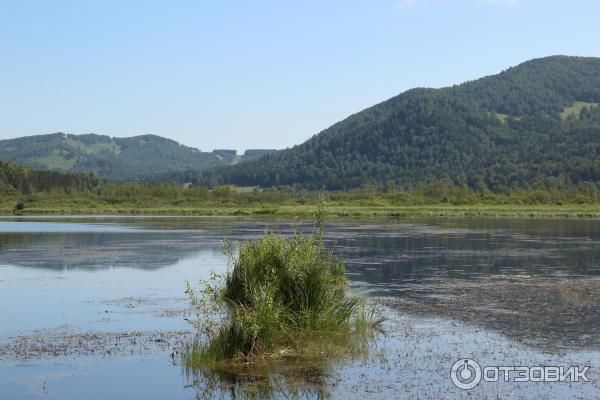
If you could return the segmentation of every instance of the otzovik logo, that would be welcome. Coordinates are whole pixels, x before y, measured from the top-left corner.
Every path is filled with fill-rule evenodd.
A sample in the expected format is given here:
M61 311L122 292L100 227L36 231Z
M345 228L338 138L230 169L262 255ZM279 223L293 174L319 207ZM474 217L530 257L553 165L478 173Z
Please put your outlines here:
M482 372L478 363L471 359L460 359L454 363L451 370L451 378L454 385L461 389L466 390L472 389L480 383L482 376Z
M567 367L561 366L487 366L483 368L476 361L466 358L462 358L455 362L451 369L451 379L454 385L459 388L465 390L469 390L475 388L482 380L485 382L497 382L501 380L508 382L512 381L517 382L590 382L589 378L587 375L591 366L578 367L580 366L571 366Z

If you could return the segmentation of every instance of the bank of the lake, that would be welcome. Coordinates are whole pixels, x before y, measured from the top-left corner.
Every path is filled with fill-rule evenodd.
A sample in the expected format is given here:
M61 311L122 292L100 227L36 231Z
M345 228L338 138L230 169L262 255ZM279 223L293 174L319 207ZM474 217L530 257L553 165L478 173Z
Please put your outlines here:
M46 215L50 214L67 215L96 215L100 214L115 215L187 215L210 216L264 216L271 215L285 217L309 218L314 211L314 204L254 204L250 205L231 203L214 204L216 203L189 205L159 204L148 206L136 202L115 204L98 203L82 200L65 200L41 201L27 204L23 210L18 211L18 215ZM497 204L457 205L446 204L403 206L371 204L331 203L328 210L328 218L369 217L504 217L531 218L600 218L600 204L534 205ZM0 201L0 215L15 215L15 203L11 201Z

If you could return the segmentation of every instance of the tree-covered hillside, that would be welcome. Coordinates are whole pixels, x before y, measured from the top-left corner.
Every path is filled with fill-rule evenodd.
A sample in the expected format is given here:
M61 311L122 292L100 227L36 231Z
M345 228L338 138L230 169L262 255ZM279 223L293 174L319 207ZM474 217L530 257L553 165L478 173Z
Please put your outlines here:
M189 170L203 170L211 167L236 163L247 160L244 156L236 156L235 151L203 152L197 149L184 146L172 140L153 135L146 135L127 138L113 138L97 134L76 135L57 133L55 134L32 136L0 141L0 159L6 160L40 169L46 169L67 172L92 172L103 178L115 181L154 180L159 176L175 172Z
M0 198L6 195L15 194L21 195L36 192L47 192L55 190L59 190L64 193L68 191L85 192L94 192L99 188L102 182L99 178L90 173L83 174L61 173L56 171L36 170L30 167L22 166L17 166L9 162L0 160Z
M239 166L220 167L195 176L196 183L211 185L225 184L272 186L295 185L311 188L344 189L365 186L413 188L420 183L443 181L453 185L497 191L504 191L511 188L552 188L589 183L596 185L600 182L600 78L600 58L554 56L530 61L496 75L444 89L414 89L353 115L329 128L302 144Z

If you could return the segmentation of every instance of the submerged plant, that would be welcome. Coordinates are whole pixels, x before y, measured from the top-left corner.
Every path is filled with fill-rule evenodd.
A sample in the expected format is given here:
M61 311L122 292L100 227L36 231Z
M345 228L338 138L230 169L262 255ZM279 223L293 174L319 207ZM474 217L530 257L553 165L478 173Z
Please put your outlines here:
M212 275L210 280L203 282L203 287L197 292L188 284L187 292L193 305L199 312L202 318L192 321L198 333L198 339L186 355L185 363L189 365L203 365L222 361L252 363L261 359L286 355L308 357L316 355L321 357L336 353L354 343L364 341L364 334L380 326L383 319L374 317L373 312L368 312L362 299L350 294L344 273L345 267L344 262L325 250L322 238L325 212L323 203L315 214L315 232L311 235L294 234L291 238L270 234L240 246L238 251L228 242L224 247L230 261L229 270L224 276Z

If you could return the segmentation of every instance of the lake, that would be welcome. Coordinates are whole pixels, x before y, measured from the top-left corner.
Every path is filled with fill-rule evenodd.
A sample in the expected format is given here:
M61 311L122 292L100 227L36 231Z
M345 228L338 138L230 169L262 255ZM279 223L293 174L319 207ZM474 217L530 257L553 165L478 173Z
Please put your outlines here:
M600 318L596 310L600 303L600 221L559 219L424 219L350 220L329 222L326 227L326 246L346 260L350 286L386 314L385 333L373 338L368 354L305 364L280 362L258 369L217 373L205 370L190 371L182 367L178 356L192 334L186 319L193 316L184 292L186 280L195 283L227 268L227 259L222 250L222 240L247 241L269 231L288 235L296 230L311 231L309 221L268 219L261 220L227 217L34 216L30 217L0 217L0 399L132 399L170 399L258 397L460 398L600 398ZM449 372L455 360L470 357L482 366L589 366L589 382L484 382L468 392L453 386Z

